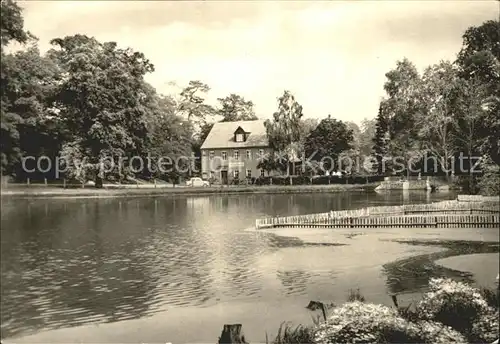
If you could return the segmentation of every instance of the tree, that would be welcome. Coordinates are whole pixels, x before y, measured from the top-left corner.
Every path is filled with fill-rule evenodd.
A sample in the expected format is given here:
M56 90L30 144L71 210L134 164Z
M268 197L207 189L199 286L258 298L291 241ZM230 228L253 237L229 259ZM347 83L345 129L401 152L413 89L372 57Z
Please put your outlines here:
M481 87L484 91L481 97L482 106L485 111L485 115L482 120L487 130L484 134L485 141L481 148L482 153L491 157L488 160L500 165L500 140L497 135L500 129L500 98L500 21L496 20L490 20L477 27L471 27L467 29L463 36L463 44L456 61L459 68L460 76L466 80L473 80L473 83L482 85Z
M454 122L454 139L456 147L462 152L466 153L467 163L460 166L468 169L468 177L466 189L470 192L476 192L476 187L472 167L478 162L476 158L481 155L481 149L487 141L487 136L490 130L487 126L486 118L487 114L483 106L483 100L485 96L485 84L473 79L467 80L463 79L459 79L455 86L451 95L451 104L457 116Z
M56 114L51 109L49 99L53 91L58 72L57 66L49 59L41 56L36 45L36 38L24 29L24 25L21 8L13 1L1 1L1 115L0 149L1 153L1 171L20 178L27 172L22 169L21 161L23 156L35 156L44 155L54 157L57 153L61 139ZM13 41L24 45L31 43L26 49L13 54L6 54L5 49Z
M252 120L257 120L253 107L254 105L252 101L247 101L243 97L236 94L231 94L226 97L217 99L220 104L218 109L217 114L222 117L221 123L222 122L247 121Z
M419 131L418 134L422 143L423 148L439 159L438 163L445 172L446 176L449 176L451 162L456 146L456 142L454 139L454 129L456 128L457 114L457 109L452 106L451 101L452 93L458 82L458 75L456 70L451 63L442 61L441 63L428 67L425 71L422 78L423 83L421 91L422 93L422 99L425 109L419 116L417 123Z
M70 138L63 150L67 156L85 162L96 179L96 185L100 186L103 176L100 161L106 157L130 159L134 156L140 156L144 153L148 136L146 123L147 103L149 89L144 81L144 75L155 69L142 53L135 52L130 49L119 49L114 42L101 43L94 39L81 34L52 40L54 47L49 54L67 74L59 86L55 102L61 110L60 117L70 133ZM74 161L69 166L75 167Z
M386 74L387 80L384 87L388 97L382 101L385 113L388 119L388 129L390 140L388 145L390 154L402 158L406 164L405 168L408 175L410 165L414 158L420 155L420 143L418 139L415 121L422 111L423 103L420 98L421 94L420 90L422 81L415 66L408 59L404 59L397 62L397 67Z
M215 115L215 111L213 107L205 103L204 95L210 91L210 86L200 81L196 80L194 81L190 81L188 85L181 92L177 107L178 113L192 123L195 128L195 133L199 133L200 127Z
M332 166L327 166L328 168L333 169L335 163L339 161L340 154L353 148L353 133L346 123L335 119L330 116L327 118L322 120L318 125L308 136L305 142L305 149L307 157L312 157L311 160L319 162L324 161Z
M178 178L186 174L190 167L190 161L186 158L191 157L192 149L192 126L188 121L177 114L175 110L175 102L171 97L167 97L160 95L156 95L156 100L153 104L149 122L150 124L148 130L150 138L148 141L149 145L148 152L152 158L151 172L153 177L168 178L175 184Z
M287 174L290 175L290 163L293 158L294 152L291 151L291 145L300 141L300 136L301 132L300 125L301 119L303 115L302 111L302 107L295 99L295 98L290 91L285 90L282 96L278 98L278 111L273 114L273 120L266 120L265 125L270 147L278 156L278 160L282 161L282 160L286 161L287 169Z
M34 38L30 33L24 30L24 20L22 16L22 9L18 6L16 2L12 0L1 0L0 16L1 48L3 53L4 48L11 42L14 41L22 44L28 42L29 38Z
M200 145L201 146L208 136L213 127L215 123L205 123L202 127L200 131L200 135L199 139Z
M300 140L295 144L295 148L297 155L307 159L305 148L305 143L307 138L312 131L318 126L319 122L316 118L308 118L300 121L299 125L300 131ZM302 159L303 165L304 167L304 159Z
M497 184L500 177L499 171L500 161L500 139L498 134L500 130L500 70L500 21L496 20L485 21L481 26L468 28L464 34L462 47L457 57L456 63L459 69L459 74L466 82L461 89L464 93L460 103L464 109L461 113L459 124L460 133L457 137L461 146L465 148L469 155L472 150L476 154L482 156L481 165L482 169L486 171L480 181L481 192L489 192L498 195L489 185ZM473 178L469 175L469 187Z
M372 150L372 141L375 135L376 127L376 119L365 119L361 123L361 130L359 138L359 150L361 155L366 157L370 155Z
M488 61L497 60L500 58L500 21L496 20L490 20L477 27L471 27L467 29L463 36L463 45L457 57L457 63L462 69L462 76L466 78L474 77L482 77L487 80L491 74L489 71L492 66Z
M361 138L361 130L359 126L356 123L352 122L346 122L348 129L352 131L353 136L352 149L358 151L360 150Z
M388 152L389 128L389 121L386 115L383 110L383 102L379 106L378 114L376 118L375 129L375 134L373 138L373 145L372 150L374 155L377 162L376 165L377 172L380 176L386 172L383 163L384 158L387 156Z
M3 170L21 177L25 173L19 163L21 156L39 156L43 155L55 158L60 148L64 133L58 119L57 110L52 107L51 101L60 75L57 65L49 59L41 56L36 45L13 54L5 55L2 60L2 107L6 116L2 116L2 132L1 139L4 158Z

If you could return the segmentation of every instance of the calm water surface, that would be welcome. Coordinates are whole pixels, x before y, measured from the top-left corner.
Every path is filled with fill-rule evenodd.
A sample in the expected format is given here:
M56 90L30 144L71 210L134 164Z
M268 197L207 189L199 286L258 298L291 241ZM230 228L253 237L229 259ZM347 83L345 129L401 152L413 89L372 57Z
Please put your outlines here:
M448 276L474 281L473 266L464 271L435 264L435 260L463 254L498 253L498 229L461 230L462 234L433 232L424 231L353 233L336 234L338 239L327 241L298 239L302 235L250 231L256 218L269 215L291 215L368 206L424 202L453 198L455 194L413 194L340 193L335 194L253 195L111 199L2 199L1 238L1 337L6 338L33 335L28 342L66 342L74 340L100 342L215 342L224 322L241 322L254 340L262 340L266 329L271 333L282 320L311 321L304 307L310 299L341 301L349 288L361 288L366 297L375 302L389 302L389 292L412 294L421 290L431 276ZM418 240L428 238L447 240L439 243L424 244ZM485 258L481 258L476 265L481 266Z

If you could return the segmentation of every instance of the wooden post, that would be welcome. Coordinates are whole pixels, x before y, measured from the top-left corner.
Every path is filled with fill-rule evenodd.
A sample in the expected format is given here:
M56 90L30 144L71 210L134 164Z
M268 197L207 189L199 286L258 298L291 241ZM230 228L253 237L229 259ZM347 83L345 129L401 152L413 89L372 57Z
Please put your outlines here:
M63 188L66 188L66 180L64 177L63 182Z
M154 177L154 188L158 187L157 186L156 180Z
M27 180L27 184L29 187L30 183L30 179L28 176Z
M245 340L244 336L242 333L242 324L225 324L218 342L220 344L240 344L247 343Z
M392 300L394 305L395 305L396 308L399 308L398 299L397 301L397 296L398 295L394 294L392 295L391 296Z
M47 188L48 183L47 182L47 178L44 178L44 183Z
M320 304L322 312L324 319L325 323L327 320L327 316L325 306L322 302Z

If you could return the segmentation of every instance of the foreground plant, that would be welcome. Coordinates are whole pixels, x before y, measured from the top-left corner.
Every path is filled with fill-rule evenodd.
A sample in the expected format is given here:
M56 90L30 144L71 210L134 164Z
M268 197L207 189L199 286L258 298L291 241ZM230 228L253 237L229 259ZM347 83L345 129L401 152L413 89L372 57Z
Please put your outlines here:
M326 321L318 326L315 332L314 343L325 343L467 343L466 338L452 328L433 321L411 322L401 316L396 308L355 301L334 309Z
M272 344L304 344L313 343L314 337L314 328L301 325L293 328L290 324L282 323L279 328L278 333Z
M295 328L284 324L280 328L273 344L299 344L312 343L316 344L347 343L497 343L499 336L499 320L498 287L494 290L484 288L478 289L450 279L431 279L429 283L429 291L425 293L422 300L412 309L408 307L399 307L394 296L395 307L366 303L364 297L359 290L350 290L347 301L344 305L327 307L319 301L311 301L307 308L311 310L326 309L329 311L323 313L323 317L313 318L314 326L299 326Z
M425 294L423 300L417 304L416 312L419 319L438 322L451 327L465 336L469 341L476 342L491 342L498 338L499 334L498 308L496 309L490 306L479 289L467 285L450 279L432 279L429 284L430 291Z

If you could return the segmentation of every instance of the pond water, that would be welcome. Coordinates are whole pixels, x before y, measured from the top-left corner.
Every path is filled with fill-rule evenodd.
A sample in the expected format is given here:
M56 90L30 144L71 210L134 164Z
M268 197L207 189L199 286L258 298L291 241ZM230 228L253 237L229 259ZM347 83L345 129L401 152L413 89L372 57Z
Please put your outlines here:
M410 300L420 293L431 276L446 276L484 284L493 283L499 266L482 264L498 258L498 229L445 229L369 230L364 231L284 229L267 232L253 230L254 219L269 215L292 215L369 206L427 202L457 197L451 193L350 193L326 194L246 195L217 195L211 196L87 199L24 199L2 198L1 240L1 337L27 343L110 342L133 342L212 343L216 341L224 323L242 323L245 334L253 342L264 341L266 332L272 337L283 320L311 324L311 314L304 308L310 300L343 302L350 288L359 288L369 301L391 304L389 293L399 293L403 299ZM461 262L446 260L465 254L475 255L461 270Z

